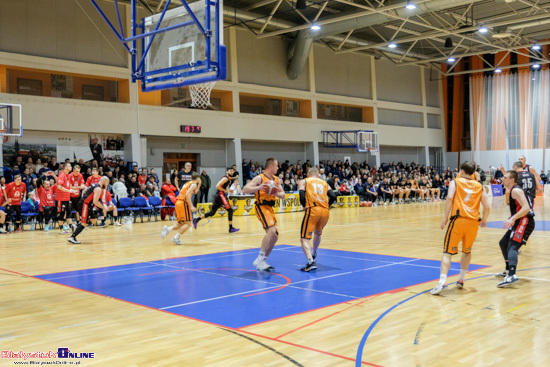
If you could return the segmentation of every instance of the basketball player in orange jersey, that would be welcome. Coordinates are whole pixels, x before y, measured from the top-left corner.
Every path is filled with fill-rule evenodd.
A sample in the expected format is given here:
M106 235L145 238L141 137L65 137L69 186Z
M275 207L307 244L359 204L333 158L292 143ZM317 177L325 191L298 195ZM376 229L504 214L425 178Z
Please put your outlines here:
M188 230L192 226L193 214L196 210L193 204L192 199L193 195L199 192L201 182L199 173L194 172L191 176L191 181L186 182L182 187L177 198L175 206L177 220L177 224L171 227L164 226L161 233L161 238L165 238L167 234L173 230L177 231L176 235L172 238L172 242L178 245L184 244L180 240L180 236Z
M456 286L463 289L465 276L471 260L471 250L478 231L479 227L485 227L490 211L490 204L487 196L481 184L475 180L474 174L476 166L475 162L466 161L460 165L460 176L453 180L449 186L445 207L445 217L440 226L443 230L449 221L449 215L451 220L448 226L444 241L444 251L442 257L441 266L440 279L436 286L429 292L434 295L440 294L443 289L447 288L446 281L447 276L451 263L451 256L457 254L458 250L458 245L462 240L462 254L460 275ZM483 205L483 217L480 224L479 211L480 204Z
M273 158L267 159L264 171L260 174L252 179L241 191L245 194L255 194L255 203L256 215L266 232L261 245L259 254L252 264L259 270L270 271L275 269L265 261L272 251L278 238L278 233L277 222L273 208L276 198L285 199L285 194L277 176L278 162Z
M305 208L304 217L301 226L301 245L308 262L301 270L308 272L317 269L315 261L317 254L317 250L321 242L322 231L329 219L329 209L331 204L336 200L336 196L329 188L326 182L318 178L319 172L318 168L313 167L308 169L307 178L298 182L298 186L301 205ZM313 252L310 246L310 241L312 237L312 233L314 233L313 244Z

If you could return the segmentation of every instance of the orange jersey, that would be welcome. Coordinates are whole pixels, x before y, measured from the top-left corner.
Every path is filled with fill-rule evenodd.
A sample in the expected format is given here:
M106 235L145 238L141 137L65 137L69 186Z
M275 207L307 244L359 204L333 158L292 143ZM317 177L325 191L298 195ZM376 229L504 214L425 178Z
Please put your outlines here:
M305 208L317 206L327 209L329 208L328 203L328 195L327 197L328 190L328 186L326 182L316 177L305 178L305 193L306 203Z
M453 200L451 216L458 216L475 220L479 220L479 210L483 189L481 184L473 179L461 178L454 179L456 186L456 191Z
M189 189L192 184L194 184L194 181L189 181L185 183L181 189L177 198L178 201L186 201L186 196Z
M269 195L265 192L262 190L260 190L255 193L256 204L259 205L267 205L274 206L277 197L273 195ZM261 184L266 183L272 180L274 181L277 186L279 185L279 181L278 177L273 177L273 179L268 178L265 174L262 173L259 175L262 179Z

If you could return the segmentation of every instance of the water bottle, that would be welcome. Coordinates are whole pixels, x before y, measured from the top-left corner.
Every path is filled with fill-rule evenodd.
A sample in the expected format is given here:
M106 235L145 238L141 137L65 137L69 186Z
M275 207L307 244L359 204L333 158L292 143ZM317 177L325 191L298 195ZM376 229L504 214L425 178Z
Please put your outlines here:
M35 219L33 219L33 221L31 223L31 231L34 231L35 229Z

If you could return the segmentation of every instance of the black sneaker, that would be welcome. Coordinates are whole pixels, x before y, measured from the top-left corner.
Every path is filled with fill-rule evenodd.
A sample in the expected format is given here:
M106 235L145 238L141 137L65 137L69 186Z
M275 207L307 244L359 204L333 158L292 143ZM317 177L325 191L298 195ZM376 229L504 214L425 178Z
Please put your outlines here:
M317 269L315 262L311 262L313 263L309 263L303 268L301 268L301 271L309 272L310 271Z
M68 242L69 242L73 244L80 244L81 242L77 240L77 239L73 237L69 237Z
M194 229L198 228L197 227L198 221L199 223L199 218L194 218L192 222L193 224Z

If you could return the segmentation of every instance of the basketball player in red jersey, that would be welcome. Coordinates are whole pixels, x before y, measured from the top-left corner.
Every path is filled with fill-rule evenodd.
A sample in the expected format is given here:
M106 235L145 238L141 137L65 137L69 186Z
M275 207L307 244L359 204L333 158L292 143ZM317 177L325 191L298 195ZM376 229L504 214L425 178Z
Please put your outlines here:
M433 295L437 295L447 287L446 282L447 276L451 263L451 256L458 253L458 244L462 241L462 252L460 276L456 286L463 289L465 276L471 259L471 252L479 227L485 227L490 211L490 204L486 194L481 184L475 180L474 174L476 166L475 162L467 161L461 164L459 176L450 183L445 208L445 217L440 226L443 230L449 221L449 215L451 220L448 226L444 242L444 251L442 257L441 266L440 279L436 286L429 292ZM480 205L483 205L483 218L479 218L479 211Z
M315 261L317 254L317 250L321 242L322 231L329 219L329 209L331 204L336 200L336 196L328 186L327 183L319 178L319 171L316 167L308 168L307 178L298 182L300 201L305 210L301 228L301 245L308 262L301 270L308 272L317 269ZM313 243L313 252L310 246L310 241L314 233Z
M94 183L99 183L101 176L99 176L99 172L97 167L93 167L92 170L92 176L88 177L88 178L86 181L86 186L89 186Z
M176 211L177 223L175 226L169 227L165 225L162 230L161 234L161 238L165 238L168 233L173 230L178 231L171 241L178 245L184 244L180 240L180 236L188 230L192 226L193 212L196 212L196 208L193 204L192 199L193 195L198 193L201 183L200 175L195 172L191 174L191 181L187 181L182 187L178 195L175 207Z
M80 221L80 215L77 209L80 198L81 191L87 187L84 181L83 176L80 172L82 168L77 164L75 164L72 171L72 174L69 175L70 180L70 184L73 190L78 191L70 194L71 203L72 207L76 212L75 216L78 224Z
M285 199L285 194L277 176L278 166L278 162L273 157L266 160L265 171L252 179L241 191L245 194L255 194L255 203L256 215L266 232L261 245L259 254L253 264L258 270L271 271L275 269L265 261L272 251L278 238L278 233L277 222L273 208L276 198Z
M70 177L69 174L72 169L72 164L68 162L64 164L64 169L59 175L57 182L57 189L55 192L55 199L57 202L58 222L60 230L60 234L66 233L63 228L63 224L65 219L69 225L72 226L72 207L70 197L70 193L79 193L79 191L71 189Z
M26 194L27 192L25 183L23 183L20 175L14 175L14 181L6 185L4 192L6 205L7 205L7 211L8 223L14 211L16 215L15 220L15 232L22 232L20 226L22 218L21 207L21 202L26 200Z

